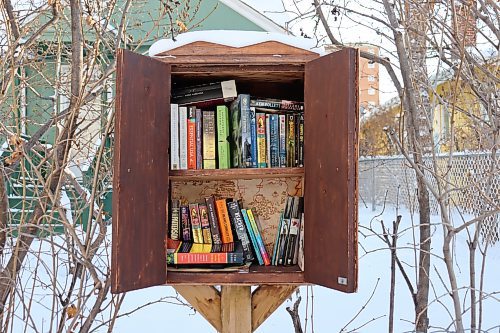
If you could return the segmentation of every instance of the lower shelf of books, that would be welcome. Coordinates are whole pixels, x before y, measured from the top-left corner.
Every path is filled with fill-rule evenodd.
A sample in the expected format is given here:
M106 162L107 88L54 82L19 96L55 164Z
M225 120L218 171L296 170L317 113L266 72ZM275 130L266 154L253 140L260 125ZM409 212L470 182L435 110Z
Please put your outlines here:
M167 268L167 279L166 284L171 285L198 285L196 284L211 285L237 284L246 285L273 284L305 284L304 278L304 274L301 270L298 265L290 266L268 266L253 265L249 266L239 266L239 270L223 269L216 270L191 268L187 269Z

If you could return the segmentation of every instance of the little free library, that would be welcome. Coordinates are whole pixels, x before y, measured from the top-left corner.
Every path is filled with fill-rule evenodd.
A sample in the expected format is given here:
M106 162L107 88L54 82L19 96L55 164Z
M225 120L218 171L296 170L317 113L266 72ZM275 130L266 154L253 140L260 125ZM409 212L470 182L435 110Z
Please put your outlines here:
M202 38L192 33L180 34L175 41L160 40L151 47L149 57L120 49L117 54L116 109L113 197L112 292L119 293L157 285L171 285L198 310L219 332L252 332L300 285L315 284L345 292L353 292L357 290L358 108L358 50L348 48L325 55L306 46L303 38L267 33L232 32L239 38ZM252 294L250 286L259 286Z

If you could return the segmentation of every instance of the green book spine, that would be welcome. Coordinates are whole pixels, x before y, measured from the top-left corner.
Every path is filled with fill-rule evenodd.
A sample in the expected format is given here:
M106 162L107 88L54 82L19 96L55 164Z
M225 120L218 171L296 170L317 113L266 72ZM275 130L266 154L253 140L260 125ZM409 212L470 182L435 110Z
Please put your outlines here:
M219 169L226 169L230 167L230 148L228 139L229 135L228 107L221 105L217 107L217 139L218 155Z

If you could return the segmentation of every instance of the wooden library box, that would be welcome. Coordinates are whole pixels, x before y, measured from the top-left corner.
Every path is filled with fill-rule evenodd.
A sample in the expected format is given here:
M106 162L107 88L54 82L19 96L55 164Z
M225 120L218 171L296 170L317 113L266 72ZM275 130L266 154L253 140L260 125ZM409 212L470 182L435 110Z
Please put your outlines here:
M194 42L162 52L152 57L140 55L126 50L118 50L117 57L112 243L112 292L117 293L158 285L218 285L315 284L346 292L355 292L357 284L358 120L358 50L349 48L321 56L313 51L271 40L241 48L206 42ZM238 93L288 100L304 101L304 166L289 168L239 168L215 170L170 170L170 100L172 87L235 79ZM240 199L247 206L260 214L264 242L268 250L272 249L284 200L289 195L304 196L304 270L297 266L261 266L253 263L246 271L214 271L169 269L166 263L166 233L171 199L201 200L210 195Z

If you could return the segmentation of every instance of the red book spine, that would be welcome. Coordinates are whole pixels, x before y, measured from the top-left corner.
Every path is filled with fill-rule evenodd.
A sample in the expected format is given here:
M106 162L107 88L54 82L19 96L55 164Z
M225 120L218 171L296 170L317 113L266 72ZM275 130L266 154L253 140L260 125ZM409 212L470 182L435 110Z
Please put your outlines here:
M228 263L228 253L176 253L176 264L223 264Z
M196 139L196 107L188 107L187 132L187 147L188 169L197 169L197 162L196 157L197 159Z

